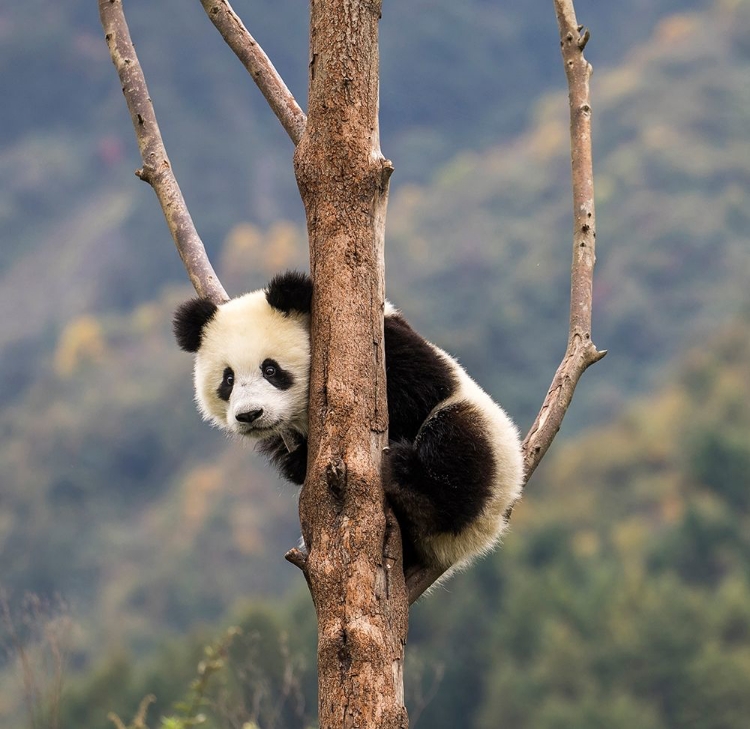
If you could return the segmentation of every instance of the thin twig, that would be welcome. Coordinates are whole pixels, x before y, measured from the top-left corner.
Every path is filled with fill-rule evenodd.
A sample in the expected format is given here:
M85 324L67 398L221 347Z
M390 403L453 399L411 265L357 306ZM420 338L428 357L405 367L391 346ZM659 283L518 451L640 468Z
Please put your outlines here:
M572 177L574 215L573 258L571 273L571 296L568 346L537 417L522 444L524 456L524 483L528 482L559 430L579 379L586 369L606 355L606 350L598 352L591 339L592 286L595 257L595 225L591 131L591 110L589 84L592 68L582 53L590 37L589 31L577 23L572 0L554 0L560 35L563 60L569 89ZM422 566L414 569L406 576L410 605L441 576L443 571Z
M220 305L229 298L212 267L202 242L196 230L166 153L143 72L138 61L125 18L121 0L99 0L100 17L111 56L118 73L131 117L144 166L136 172L137 176L151 185L156 194L178 251L182 259L191 282L199 296Z
M288 134L296 147L306 126L307 118L266 54L246 28L227 0L201 0L204 10L231 49L236 55L253 78L262 94Z

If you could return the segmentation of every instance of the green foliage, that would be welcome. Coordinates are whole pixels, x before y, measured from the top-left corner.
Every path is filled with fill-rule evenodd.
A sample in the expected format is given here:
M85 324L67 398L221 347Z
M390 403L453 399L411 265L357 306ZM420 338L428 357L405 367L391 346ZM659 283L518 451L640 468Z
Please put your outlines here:
M412 716L428 727L642 727L649 729L741 727L748 713L750 629L750 409L750 324L732 316L748 305L750 5L745 1L639 3L640 38L632 32L633 3L593 3L578 12L593 32L595 135L600 250L595 291L595 340L611 354L585 376L561 435L581 434L569 444L558 442L516 512L504 549L428 597L413 611L406 685ZM102 729L108 711L135 719L142 696L158 697L151 714L186 721L170 707L185 694L209 637L195 625L220 622L240 596L270 596L237 621L243 629L203 696L227 701L258 727L302 727L315 712L314 631L308 598L280 601L298 574L279 557L298 537L294 500L247 450L227 443L202 425L191 401L189 362L170 341L169 320L176 303L190 294L152 195L132 178L138 152L91 5L74 2L10 5L1 11L4 116L0 200L0 301L6 314L0 326L0 580L13 594L62 592L73 606L71 678L63 698L64 727ZM430 5L396 4L383 17L383 147L396 164L388 231L389 296L426 335L453 351L524 426L530 422L565 344L570 214L566 108L553 18L478 0L458 4L440 0ZM133 9L131 23L173 162L208 247L233 293L263 284L271 271L306 261L288 140L198 7L170 1ZM299 3L262 1L242 13L299 98L304 99L307 46ZM0 671L0 723L17 726L17 685ZM217 722L213 704L199 707L208 722ZM625 407L639 390L652 396ZM537 96L554 83L556 94Z
M205 647L204 656L197 666L197 676L190 684L187 695L180 701L176 702L174 708L176 713L162 718L160 723L161 729L189 729L206 724L207 718L201 709L211 705L208 695L209 686L213 676L222 672L225 668L228 652L231 644L240 631L233 627L218 641ZM109 713L108 718L119 729L149 729L145 722L149 705L156 701L155 695L149 695L143 699L131 724L126 727L116 713Z
M8 185L0 191L0 215L8 231L0 303L24 316L6 316L0 328L0 455L5 516L0 521L4 583L11 589L80 598L84 620L107 610L111 644L151 645L154 632L189 629L198 619L217 620L240 594L282 594L295 574L279 566L276 557L297 539L293 496L277 497L264 465L202 426L191 402L189 362L170 340L169 321L175 303L190 294L165 282L185 279L150 193L132 182L132 134L96 22L78 1L31 19L13 7L2 14L33 42L27 49L16 33L0 54L36 62L43 48L61 49L71 69L90 74L101 92L97 114L82 113L70 88L59 130L45 115L14 128L0 161ZM467 119L487 130L514 126L515 111L494 109L472 83L457 48L468 46L479 78L538 90L550 83L548 69L559 62L553 27L542 33L535 15L482 2L438 3L430 20L407 4L386 12L383 92L411 98L414 84L434 101L392 134L411 140L430 168L419 185L393 185L388 234L389 295L425 334L453 352L525 427L530 422L564 346L569 252L569 203L564 92L540 98L527 132L478 151ZM744 4L721 3L708 14L667 16L646 48L610 71L596 61L597 165L602 247L597 275L595 339L611 351L606 364L589 372L566 422L566 433L588 421L606 422L679 351L743 303L750 266L746 243L747 111L747 56L737 51L750 24ZM275 171L255 180L247 170L276 170L271 161L277 121L235 92L248 79L208 28L199 7L175 13L175 0L133 12L132 29L150 79L172 158L210 251L233 292L262 284L272 270L305 263L303 230L277 221L296 216L285 196ZM747 499L736 478L743 471L742 425L716 439L709 423L686 434L699 480L710 474L712 491L732 491L737 509ZM264 3L249 11L257 35L285 71L306 65L298 5ZM619 487L611 502L625 501L634 449L660 460L659 448L621 427L606 445L622 455L621 467L608 475ZM586 10L596 38L620 37L629 5L599 3ZM550 58L502 75L496 70L526 57L543 45ZM453 114L444 102L447 87L477 103ZM445 45L438 76L427 85L428 50ZM685 4L668 2L640 10L642 23ZM556 536L539 533L532 548L541 562ZM452 156L442 167L425 151L432 140ZM591 53L623 53L610 43L592 44ZM186 48L184 38L195 22L197 40ZM304 74L286 77L299 94ZM86 634L84 653L103 636ZM645 472L637 488L648 492L651 475ZM74 111L84 126L63 124ZM280 30L292 15L296 20L286 36ZM164 56L168 41L178 49Z
M691 451L691 470L699 482L718 493L721 498L727 501L730 506L745 512L750 508L750 491L747 487L747 477L750 472L750 452L747 447L748 432L725 427L720 433L713 428L696 434Z
M513 516L513 528L498 556L482 561L421 602L412 611L406 682L408 705L421 726L442 728L511 726L523 729L613 726L653 729L738 729L744 726L750 691L750 518L739 489L725 478L735 463L744 463L750 450L750 319L742 315L686 356L669 383L633 404L612 423L557 446L543 464ZM306 594L289 603L251 604L235 621L242 631L226 651L208 654L212 682L198 680L175 712L168 709L191 683L188 667L204 660L205 635L159 650L152 664L118 657L69 692L62 703L63 726L97 727L94 717L110 710L131 717L143 695L156 694L158 713L176 724L205 715L205 726L218 729L228 707L251 726L303 728L311 722L315 704L313 612ZM185 486L193 504L180 521L183 532L210 512L207 494L218 494L219 473L201 472ZM184 569L170 581L204 590ZM142 605L148 606L151 595L145 591Z
M309 616L297 625L297 634L291 642L281 624L287 623L296 608L255 604L245 608L239 615L239 626L230 628L219 638L202 647L206 640L205 634L196 634L182 644L176 643L161 649L149 664L119 658L106 664L87 680L79 681L63 704L61 726L99 727L98 718L107 714L117 729L148 729L147 713L160 715L158 729L191 729L195 727L222 729L229 726L258 727L265 729L306 729L314 719L315 695L314 653L310 640L315 629ZM135 716L127 726L120 717L133 715L135 705ZM108 703L111 710L103 712L101 706ZM152 691L143 698L145 691Z

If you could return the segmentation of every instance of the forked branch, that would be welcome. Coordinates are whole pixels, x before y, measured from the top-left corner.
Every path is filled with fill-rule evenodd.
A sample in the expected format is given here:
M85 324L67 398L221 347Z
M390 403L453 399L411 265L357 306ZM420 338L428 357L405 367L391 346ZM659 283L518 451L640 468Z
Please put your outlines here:
M560 35L563 60L569 87L574 223L569 339L567 349L535 421L523 442L525 481L530 478L558 432L578 381L585 370L605 355L607 351L598 351L591 340L592 283L595 258L595 226L589 83L592 68L582 54L590 33L577 23L572 0L554 0ZM132 43L120 0L99 0L100 15L111 56L118 73L130 113L144 166L136 174L152 186L158 198L176 246L196 292L217 304L226 301L228 297L209 261L168 160L142 70ZM268 58L245 28L227 0L200 0L209 17L253 77L296 146L306 126L306 118ZM410 603L417 599L441 574L433 570L417 569L406 576ZM292 562L303 568L304 559Z
M236 55L250 74L294 144L298 144L306 125L307 118L268 57L246 28L227 0L201 0L204 10L231 49Z
M121 0L99 0L100 16L111 57L119 76L135 132L144 167L136 172L137 176L151 185L156 194L179 254L184 264L191 282L199 296L220 305L229 298L211 264L193 222L167 156L145 79L136 54L125 18Z
M595 223L591 134L591 110L589 84L592 68L582 53L590 37L589 31L578 25L572 0L554 0L561 41L562 54L569 90L572 178L574 215L573 254L571 277L570 325L567 349L535 421L523 442L525 482L529 479L547 451L558 431L572 399L577 382L588 367L605 356L606 351L598 351L591 340L592 287L595 258ZM411 604L440 577L441 572L425 568L417 568L405 576Z

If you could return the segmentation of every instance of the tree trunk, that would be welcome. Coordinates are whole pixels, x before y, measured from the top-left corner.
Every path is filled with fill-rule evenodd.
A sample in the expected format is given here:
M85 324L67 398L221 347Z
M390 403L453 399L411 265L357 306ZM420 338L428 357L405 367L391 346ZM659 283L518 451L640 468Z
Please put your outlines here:
M304 566L318 617L319 720L321 729L344 727L406 728L408 721L403 702L403 654L408 622L408 606L402 570L400 536L395 519L385 511L381 475L382 451L387 442L387 411L383 342L384 271L384 228L391 163L381 155L378 128L378 25L381 3L350 0L311 0L308 124L295 153L295 172L306 211L314 289L313 305L309 456L307 479L300 498L301 525L309 554Z
M301 526L310 555L292 549L286 557L304 570L318 615L319 725L323 729L343 727L401 728L409 725L403 702L403 659L408 621L407 594L403 576L400 531L392 512L385 505L381 479L382 448L386 445L388 421L383 344L384 271L383 258L384 227L391 163L380 154L378 126L378 25L382 0L311 0L309 114L307 119L268 59L225 0L201 0L206 12L256 81L295 145L295 172L306 211L314 285L307 480L300 498ZM577 23L572 0L555 0L570 95L575 224L569 345L537 418L524 442L526 478L530 477L557 433L583 370L606 355L591 343L591 303L595 240L591 154L589 83L591 68L582 55L590 34ZM99 0L100 16L129 108L145 166L138 176L152 184L197 294L220 304L228 298L211 267L169 165L142 72L130 38L120 0ZM427 567L413 571L408 585L415 600L441 573Z

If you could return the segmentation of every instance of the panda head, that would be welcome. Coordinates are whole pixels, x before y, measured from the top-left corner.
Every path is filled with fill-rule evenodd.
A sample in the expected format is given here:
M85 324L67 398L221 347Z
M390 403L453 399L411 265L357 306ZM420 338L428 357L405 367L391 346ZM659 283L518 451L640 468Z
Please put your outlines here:
M218 306L204 299L193 299L180 306L174 316L173 327L178 344L184 350L195 354L194 381L196 402L205 420L229 433L261 439L294 431L306 434L310 356L309 317L312 294L312 282L308 276L293 271L275 277L265 289L246 294Z

